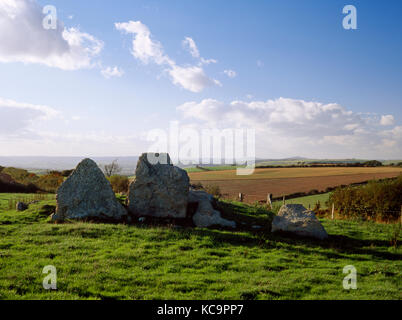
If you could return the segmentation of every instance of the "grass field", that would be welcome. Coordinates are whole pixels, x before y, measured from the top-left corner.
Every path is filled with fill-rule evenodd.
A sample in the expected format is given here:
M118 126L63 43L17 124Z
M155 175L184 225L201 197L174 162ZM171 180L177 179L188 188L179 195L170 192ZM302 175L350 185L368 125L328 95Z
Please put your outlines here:
M201 167L195 167L183 168L189 173L199 172L218 171L223 171L232 170L236 170L237 166L229 165L221 165L219 166Z
M44 205L55 205L55 200L45 200L31 206L28 211L21 213L11 210L0 209L0 299L401 299L402 250L390 246L391 225L323 220L324 225L331 237L325 242L274 235L269 232L272 215L263 209L236 203L224 203L220 205L224 216L237 221L239 229L235 231L208 229L176 228L172 226L122 225L82 223L52 224L47 222L49 212ZM57 268L58 290L50 292L43 289L42 282L45 276L42 271L46 265L53 265ZM343 268L348 265L354 265L358 271L357 290L344 290L342 286ZM8 200L9 195L0 195L3 202ZM261 229L252 229L250 225L259 225Z
M55 199L55 194L1 194L0 192L0 212L3 210L8 210L13 209L16 207L16 203L19 202L29 203L34 201L51 200Z
M375 168L358 167L356 168L280 168L256 169L253 175L247 176L237 176L235 170L196 172L189 173L192 183L200 182L204 185L218 185L226 199L233 199L237 198L240 192L245 194L245 201L249 203L266 199L268 193L271 193L275 197L286 195L299 192L308 192L314 189L321 191L325 191L328 187L333 187L372 180L396 177L402 173L402 168L381 167Z
M323 193L325 194L314 195L291 199L286 200L286 204L302 204L305 208L309 208L313 209L317 203L318 202L320 202L320 205L322 209L327 209L327 207L326 203L329 199L330 193ZM279 207L282 205L283 201L274 201L273 204L274 207Z

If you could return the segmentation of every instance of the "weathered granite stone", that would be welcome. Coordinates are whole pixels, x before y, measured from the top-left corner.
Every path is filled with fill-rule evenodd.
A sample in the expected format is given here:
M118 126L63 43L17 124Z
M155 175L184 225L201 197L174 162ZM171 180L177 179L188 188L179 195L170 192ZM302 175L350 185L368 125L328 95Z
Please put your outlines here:
M194 224L198 227L204 228L209 227L215 225L226 227L230 227L235 228L237 223L222 218L220 212L214 209L212 204L213 196L203 191L190 191L188 201L189 204L197 203L198 205L197 209L193 217Z
M52 221L62 221L68 219L81 219L118 220L127 215L125 208L118 202L112 189L111 185L95 162L90 159L84 159L77 167L74 171L60 187L57 191L57 205L56 212L52 217Z
M168 154L158 154L150 153L141 155L137 165L135 181L131 183L129 190L129 204L128 206L130 213L140 216L145 216L173 218L185 218L186 214L189 189L189 178L186 171L173 165Z
M320 222L316 217L313 211L307 210L303 205L297 204L290 204L282 206L282 207L277 215L274 219L272 225L272 232L282 231L294 233L298 235L303 236L312 237L320 239L324 239L328 237L328 235L326 231Z

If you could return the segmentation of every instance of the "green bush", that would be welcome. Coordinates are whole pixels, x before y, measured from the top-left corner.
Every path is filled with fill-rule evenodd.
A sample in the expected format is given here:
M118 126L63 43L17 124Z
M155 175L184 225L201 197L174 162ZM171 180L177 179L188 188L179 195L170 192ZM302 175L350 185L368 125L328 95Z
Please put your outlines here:
M114 175L107 179L110 181L110 182L115 193L128 193L129 184L129 180L128 177L119 175Z
M27 170L10 167L9 167L2 169L2 173L4 173L10 175L13 179L15 181L21 184L27 185L30 184L36 184L39 178L36 174L28 172Z
M379 167L383 166L382 162L376 160L373 160L365 162L362 164L367 167Z
M329 203L334 205L341 215L350 218L361 218L365 220L370 219L375 220L390 221L398 219L401 213L402 195L402 175L397 178L398 179L383 181L370 181L367 185L341 188L336 189L330 196Z
M65 177L69 177L72 173L74 170L75 169L70 169L72 170L63 170L61 173L62 176Z
M206 185L204 188L205 191L210 194L214 196L215 198L220 199L222 196L222 194L219 186L217 185Z
M38 181L35 184L38 188L44 191L53 193L56 192L60 185L63 183L64 179L59 173L55 173L53 174L47 174L39 177Z

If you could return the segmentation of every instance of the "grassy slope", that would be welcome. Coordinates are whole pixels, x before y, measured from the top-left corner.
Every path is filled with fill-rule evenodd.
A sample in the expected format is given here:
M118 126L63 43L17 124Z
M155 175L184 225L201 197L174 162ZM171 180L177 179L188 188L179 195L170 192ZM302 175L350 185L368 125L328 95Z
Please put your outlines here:
M16 203L19 202L29 203L30 202L44 200L50 200L55 199L55 195L53 194L4 194L0 193L0 213L5 210L9 210L10 208L9 207L15 208Z
M0 210L0 299L216 299L400 299L402 256L401 249L390 248L388 238L391 226L368 223L362 224L343 221L322 221L331 236L329 240L323 242L312 240L290 238L269 233L270 219L265 211L239 204L224 204L224 212L229 212L235 208L236 212L225 216L237 220L242 229L238 231L191 229L176 229L172 227L157 227L76 223L57 225L47 223L45 215L38 214L43 204L55 204L53 199L33 205L24 213ZM42 287L42 268L47 265L56 265L58 273L58 290L54 292L45 291ZM352 264L358 269L358 290L348 291L342 289L343 267ZM241 222L263 226L262 232L244 226Z

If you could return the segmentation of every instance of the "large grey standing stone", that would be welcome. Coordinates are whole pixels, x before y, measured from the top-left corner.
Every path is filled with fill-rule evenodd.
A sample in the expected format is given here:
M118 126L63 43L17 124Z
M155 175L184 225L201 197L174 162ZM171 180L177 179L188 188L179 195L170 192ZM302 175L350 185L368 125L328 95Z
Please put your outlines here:
M297 204L290 204L286 205L283 205L277 215L274 219L272 225L272 232L281 231L290 232L302 236L312 237L320 239L325 239L329 236L326 231L320 222L316 217L313 211L307 210L303 205Z
M216 225L226 227L236 228L236 223L222 218L220 212L214 209L212 204L213 196L203 191L190 191L188 200L189 204L198 204L197 209L193 217L194 224L198 227L204 228Z
M111 185L97 165L92 159L86 159L79 163L77 167L74 171L59 188L57 192L57 205L56 212L52 217L52 221L62 221L68 219L89 219L93 218L103 220L119 220L128 214L125 208L120 204L116 198Z
M186 216L188 195L190 186L189 182L189 178L186 171L173 165L168 154L158 154L150 153L141 155L137 165L135 181L130 184L129 193L129 212L138 216L147 216L167 218L185 218ZM157 162L158 159L163 161Z

